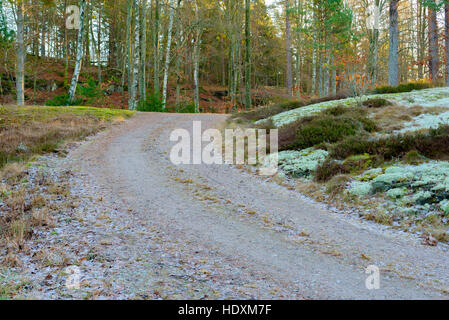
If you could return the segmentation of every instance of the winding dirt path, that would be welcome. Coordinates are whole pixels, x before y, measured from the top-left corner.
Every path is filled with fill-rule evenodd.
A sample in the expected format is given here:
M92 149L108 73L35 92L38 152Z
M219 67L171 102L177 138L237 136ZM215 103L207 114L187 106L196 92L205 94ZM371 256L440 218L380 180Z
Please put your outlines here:
M124 224L134 235L124 237L117 228L102 231L110 236L112 245L103 249L112 262L111 282L119 282L130 292L144 292L165 274L164 281L179 283L175 298L199 297L190 294L189 290L211 290L203 298L235 298L340 299L425 299L429 298L446 299L449 286L449 252L443 247L423 247L415 237L387 229L334 212L286 188L229 165L217 166L198 165L174 167L169 160L170 147L169 136L173 129L182 128L192 130L192 121L201 119L203 129L221 127L226 117L215 115L138 114L130 120L102 133L70 155L77 169L89 176L89 181L103 190L108 201L129 211L129 219L122 215L111 218L116 226ZM168 269L171 261L187 261L199 256L212 271L204 271L202 289L196 287L200 281L191 277L180 267L176 273ZM369 265L377 265L381 271L381 289L367 291L365 268ZM170 248L170 253L150 249L155 237L150 241L145 232L151 230L158 233L159 242ZM154 269L158 260L165 261L157 273Z

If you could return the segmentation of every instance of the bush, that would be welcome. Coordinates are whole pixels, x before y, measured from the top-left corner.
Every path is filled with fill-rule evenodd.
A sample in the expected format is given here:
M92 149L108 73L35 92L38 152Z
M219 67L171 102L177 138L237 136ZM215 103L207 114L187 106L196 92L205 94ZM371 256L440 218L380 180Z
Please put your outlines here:
M369 99L363 102L363 106L370 108L380 108L385 107L391 105L391 101L390 103L388 100L381 98L372 98L374 99Z
M58 95L50 99L46 102L46 106L73 106L82 105L83 103L82 99L78 99L76 98L71 102L68 94L61 94L63 95Z
M371 120L366 117L366 110L359 108L350 108L341 106L325 110L318 115L302 118L279 129L279 150L302 149L315 146L319 146L323 149L322 144L339 142L343 137L354 135L362 131L373 132L377 130L377 125Z
M86 83L81 84L77 86L77 94L90 100L104 96L103 95L103 93L99 86L94 79L90 78L89 78Z
M302 149L308 148L323 143L334 143L339 141L346 136L352 136L356 134L358 130L359 124L353 119L345 117L338 118L330 116L320 117L313 120L310 123L299 128L297 134L297 140L295 144L296 147Z
M338 162L334 160L326 160L325 162L318 166L315 175L315 180L318 182L326 182L333 178L335 176L349 173L349 169L345 165Z
M411 82L409 83L401 84L395 87L391 86L382 86L375 89L375 93L378 94L382 94L401 93L410 92L414 90L419 90L431 88L435 86L434 84L426 82Z
M165 112L167 111L164 107L162 100L159 96L158 94L152 94L148 96L146 100L138 104L137 109L138 111L143 112Z
M378 139L374 139L363 136L357 136L347 137L340 142L330 147L330 156L335 159L344 159L351 156L361 154L378 155L382 157L386 160L390 160L403 157L409 152L415 150L424 156L432 159L436 159L441 156L446 156L449 152L449 125L441 126L437 129L433 129L426 133L419 132L411 134L400 134Z
M350 176L344 175L337 175L339 176L335 176L327 183L326 188L326 193L330 195L331 197L335 197L336 195L341 194L346 190L346 187L351 180Z
M295 109L315 104L329 101L346 99L349 95L345 93L341 93L335 96L330 96L308 100L298 101L289 101L277 104L270 106L264 107L254 110L236 114L232 118L241 118L250 121L256 121L268 118L277 114L278 114Z
M196 113L196 111L195 104L191 103L189 104L179 104L176 108L176 112L179 113Z

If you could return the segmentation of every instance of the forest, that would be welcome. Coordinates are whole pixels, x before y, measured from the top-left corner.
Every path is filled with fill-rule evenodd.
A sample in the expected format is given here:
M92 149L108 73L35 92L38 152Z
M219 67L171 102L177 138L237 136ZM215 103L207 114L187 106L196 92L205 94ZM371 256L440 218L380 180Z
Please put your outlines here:
M253 0L113 0L109 1L91 0L0 0L0 103L24 105L85 105L147 111L229 112L234 110L249 109L278 101L315 97L360 95L385 85L396 86L401 83L417 83L421 86L438 86L449 83L449 5L447 1L429 0L316 0L312 1L296 0L275 1Z

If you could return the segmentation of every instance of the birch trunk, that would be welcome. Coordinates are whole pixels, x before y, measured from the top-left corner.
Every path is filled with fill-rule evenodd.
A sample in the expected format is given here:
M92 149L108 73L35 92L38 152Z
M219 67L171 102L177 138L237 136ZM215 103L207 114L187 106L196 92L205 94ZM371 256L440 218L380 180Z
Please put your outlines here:
M199 112L199 69L200 41L201 33L199 16L199 12L197 0L195 0L194 5L195 5L195 9L196 31L194 47L194 98L195 112Z
M139 40L140 36L139 27L139 5L138 0L133 0L135 1L134 5L135 9L135 23L134 34L135 38L134 45L134 61L130 66L130 70L132 67L131 83L129 84L131 88L129 96L129 110L137 110L137 94L138 86L139 64Z
M155 15L154 19L153 38L153 73L154 71L153 77L154 75L153 88L154 94L158 96L159 98L159 90L160 92L159 83L159 28L159 14L160 16L159 0L155 0Z
M74 100L80 72L82 63L83 53L84 34L85 32L84 28L85 26L85 18L86 0L80 0L80 28L78 32L78 40L75 67L69 91L69 99L72 103Z
M167 96L167 92L168 78L170 62L170 54L172 38L173 21L174 15L174 0L170 0L170 11L169 22L167 39L166 54L166 58L164 71L163 88L163 100L162 102L164 110L166 108Z

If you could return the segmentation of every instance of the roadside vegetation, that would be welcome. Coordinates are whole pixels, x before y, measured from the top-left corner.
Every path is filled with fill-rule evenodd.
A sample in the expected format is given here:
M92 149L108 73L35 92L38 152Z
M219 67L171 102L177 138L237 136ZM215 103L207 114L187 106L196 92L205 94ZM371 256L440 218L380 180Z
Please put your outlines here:
M22 161L26 161L34 155L57 151L61 144L69 141L82 139L87 136L93 134L106 127L107 124L116 121L120 121L130 117L133 113L129 111L113 109L103 109L87 107L38 107L32 106L26 107L4 106L0 106L0 139L2 142L0 146L0 168L11 162Z
M293 184L302 192L341 208L350 208L364 218L407 231L415 231L439 241L449 241L449 134L449 90L445 88L429 88L430 84L412 84L395 87L383 87L375 90L386 94L376 94L358 98L349 98L311 104L304 102L291 102L288 107L273 106L258 112L267 118L254 117L257 111L234 115L229 124L279 130L279 162L280 170L278 177L282 183Z
M54 228L57 224L57 215L59 211L75 206L66 181L71 173L56 175L46 167L45 161L40 162L39 157L46 154L52 154L65 155L65 148L68 143L80 140L105 128L112 123L121 121L132 116L133 112L122 110L102 109L87 107L27 107L1 106L0 112L0 190L0 299L14 298L18 292L23 292L26 281L20 278L16 279L12 268L23 266L23 262L19 255L30 253L28 243L39 234L41 230ZM35 254L33 259L41 259L43 264L56 263L63 265L69 261L53 261L46 250L42 249L42 254Z

